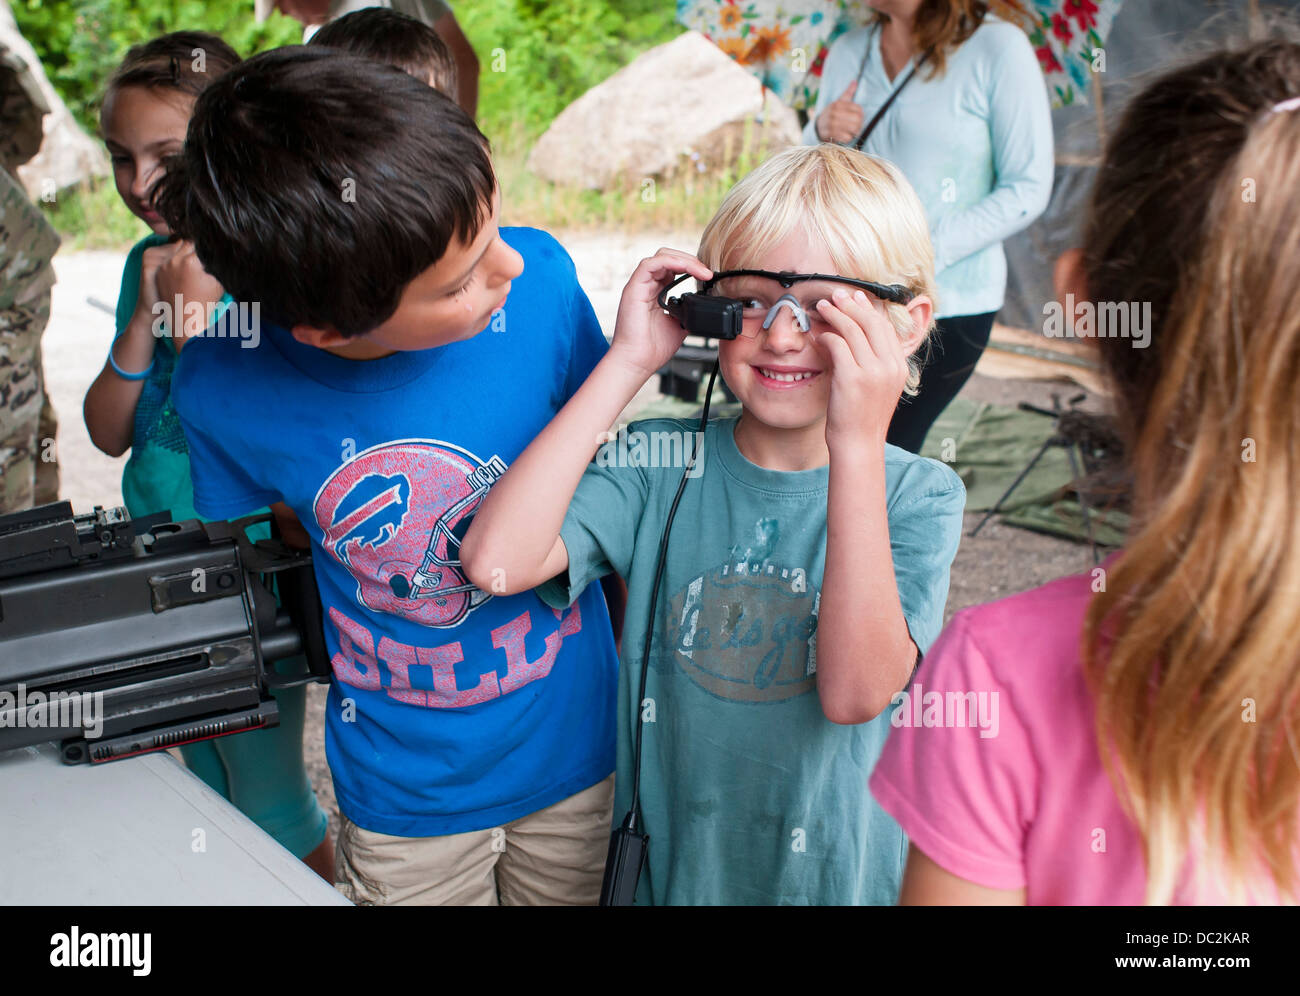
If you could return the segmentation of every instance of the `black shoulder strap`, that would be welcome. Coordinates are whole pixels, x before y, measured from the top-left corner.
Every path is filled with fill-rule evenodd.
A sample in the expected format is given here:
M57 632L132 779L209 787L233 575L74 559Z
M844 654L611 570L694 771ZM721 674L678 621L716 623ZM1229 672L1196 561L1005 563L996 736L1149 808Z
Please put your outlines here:
M854 150L860 150L867 139L879 122L902 91L929 57L930 53L928 49L913 66L904 79L898 84L884 103L877 111L853 144Z

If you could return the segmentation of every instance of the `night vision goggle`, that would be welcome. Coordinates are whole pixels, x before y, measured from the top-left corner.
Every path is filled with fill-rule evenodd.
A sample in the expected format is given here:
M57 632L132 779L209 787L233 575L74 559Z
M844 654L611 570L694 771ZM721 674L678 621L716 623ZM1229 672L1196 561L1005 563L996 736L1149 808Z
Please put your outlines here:
M717 271L710 280L701 282L699 293L688 293L669 299L667 293L682 281L692 278L690 274L681 275L665 286L659 294L658 303L668 313L690 334L721 340L732 340L744 334L745 304L742 299L711 294L717 282L730 278L752 276L776 281L781 287L787 289L799 282L822 281L838 283L867 291L882 300L903 304L909 303L915 295L904 286L897 284L886 285L837 275L778 272L750 269ZM793 294L785 294L766 307L761 327L765 330L770 328L782 308L789 308L793 315L796 326L806 333L810 326L809 314Z

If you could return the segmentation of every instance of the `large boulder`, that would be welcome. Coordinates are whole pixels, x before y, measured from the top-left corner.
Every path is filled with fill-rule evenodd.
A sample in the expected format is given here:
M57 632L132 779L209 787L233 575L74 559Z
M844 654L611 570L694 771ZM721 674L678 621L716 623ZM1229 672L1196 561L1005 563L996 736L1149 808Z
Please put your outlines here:
M109 171L107 156L100 143L83 132L46 77L36 54L29 43L22 37L7 0L0 0L0 48L7 50L11 64L16 65L15 56L25 64L26 71L23 85L39 94L48 110L43 119L44 139L39 151L17 170L18 174L29 195L35 200L63 188L79 184L93 176L107 175Z
M750 148L763 154L801 142L800 127L794 112L700 33L692 31L647 52L568 106L534 145L528 160L528 169L550 181L592 189L609 189L635 179L664 175L687 160L692 168L702 170L727 166L739 156L748 129Z

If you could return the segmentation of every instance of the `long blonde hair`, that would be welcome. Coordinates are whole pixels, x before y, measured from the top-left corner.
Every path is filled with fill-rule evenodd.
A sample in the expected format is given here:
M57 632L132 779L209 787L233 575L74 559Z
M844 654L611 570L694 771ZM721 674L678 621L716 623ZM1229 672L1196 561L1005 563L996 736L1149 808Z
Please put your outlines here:
M1154 321L1151 349L1137 350L1128 339L1097 340L1104 363L1117 390L1121 426L1128 430L1136 518L1129 540L1088 610L1082 643L1083 663L1096 700L1096 729L1103 759L1144 841L1148 903L1170 903L1191 860L1199 867L1195 888L1211 888L1233 902L1298 899L1297 841L1300 829L1300 542L1300 139L1300 109L1273 111L1274 104L1300 95L1300 44L1274 40L1216 54L1159 78L1129 106L1099 172L1086 224L1084 264L1089 296L1098 301L1151 301Z

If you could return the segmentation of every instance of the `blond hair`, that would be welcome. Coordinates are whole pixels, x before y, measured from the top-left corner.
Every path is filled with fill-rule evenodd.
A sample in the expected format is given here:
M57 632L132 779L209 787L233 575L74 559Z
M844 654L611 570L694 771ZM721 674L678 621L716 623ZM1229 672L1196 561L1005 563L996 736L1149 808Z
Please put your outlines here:
M794 146L771 157L734 185L702 235L697 257L713 270L747 268L797 230L807 230L824 243L839 275L907 287L914 295L935 298L933 250L922 204L900 170L888 161L835 145ZM913 333L912 316L905 305L886 301L886 311L901 339ZM905 393L915 395L920 384L920 355L928 340L908 359L909 373Z
M1300 44L1272 41L1219 53L1162 77L1139 95L1127 111L1099 172L1085 235L1084 264L1089 296L1097 300L1153 300L1153 350L1135 350L1117 340L1097 341L1116 389L1134 477L1135 523L1125 548L1089 607L1082 640L1083 664L1096 701L1096 729L1102 758L1145 843L1148 903L1169 903L1191 859L1198 865L1197 890L1210 885L1233 902L1300 897L1296 852L1300 826L1300 749L1294 729L1300 700L1300 513L1300 408L1294 399L1300 363L1300 110L1273 112L1273 104L1300 94Z

